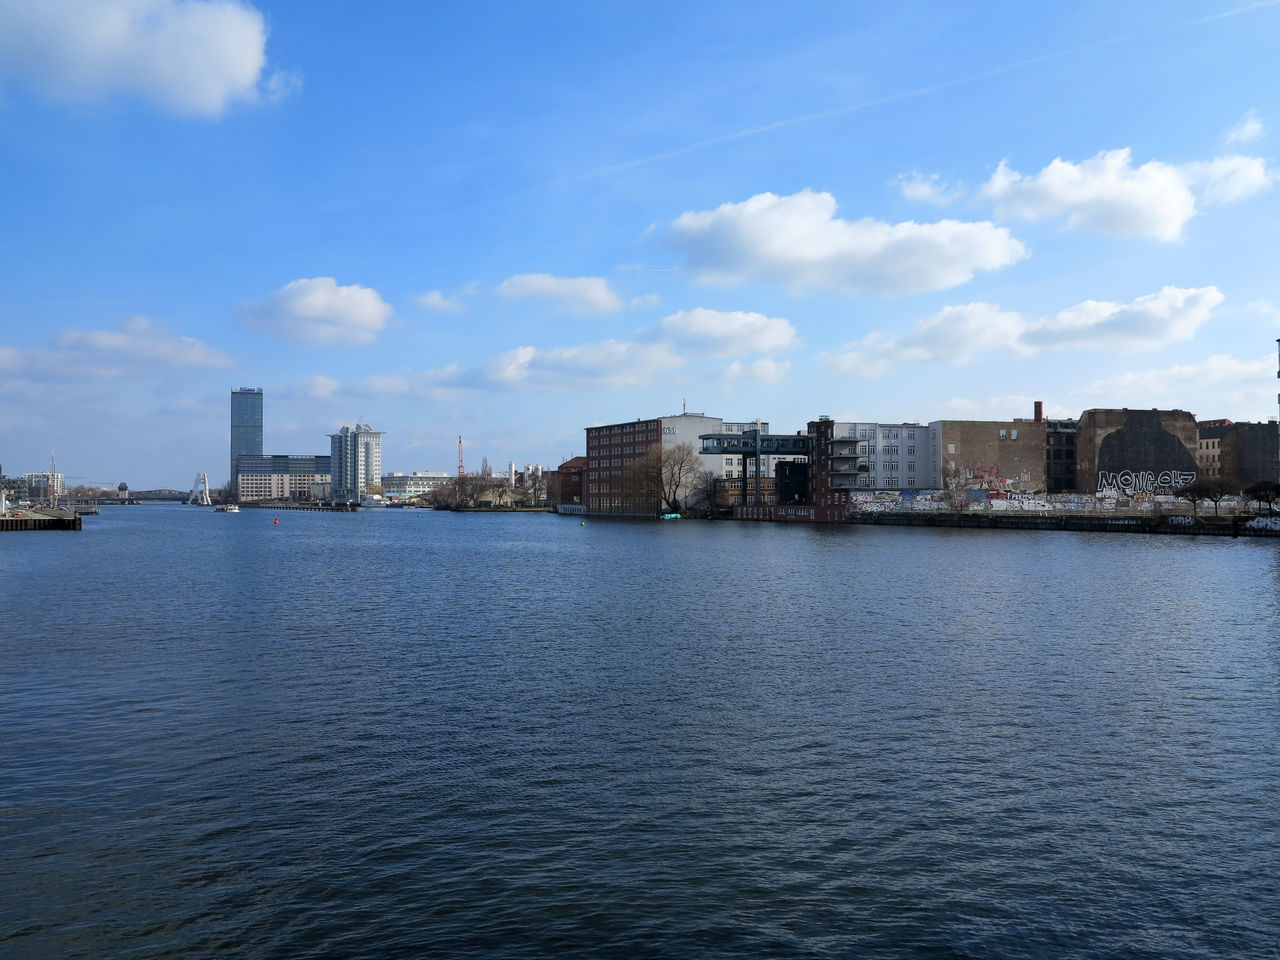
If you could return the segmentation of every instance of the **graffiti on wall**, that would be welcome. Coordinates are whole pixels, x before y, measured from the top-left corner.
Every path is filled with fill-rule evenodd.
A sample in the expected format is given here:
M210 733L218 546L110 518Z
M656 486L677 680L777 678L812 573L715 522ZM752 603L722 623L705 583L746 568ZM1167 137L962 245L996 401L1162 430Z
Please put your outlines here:
M1176 470L1153 471L1149 470L1123 470L1119 471L1100 471L1098 475L1098 492L1127 496L1177 490L1193 482L1197 475L1194 471Z

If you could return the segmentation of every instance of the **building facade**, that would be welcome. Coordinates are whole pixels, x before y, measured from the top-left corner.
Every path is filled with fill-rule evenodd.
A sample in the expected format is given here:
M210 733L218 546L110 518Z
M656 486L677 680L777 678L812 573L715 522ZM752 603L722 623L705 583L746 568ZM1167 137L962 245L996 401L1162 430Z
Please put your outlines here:
M1273 422L1232 423L1221 438L1220 459L1220 476L1228 482L1234 490L1240 491L1258 482L1280 480L1280 436L1277 432L1277 424Z
M24 474L22 479L26 482L29 496L34 500L47 500L63 496L65 492L65 480L63 474L56 472L34 472Z
M1002 493L1043 491L1046 487L1046 423L1037 419L1015 419L1008 421L972 421L946 420L932 421L928 428L929 469L927 487L953 491L962 489L976 493Z
M1081 492L1130 496L1174 491L1194 481L1198 474L1196 455L1199 447L1199 429L1193 414L1180 410L1089 409L1083 412L1078 422L1077 447L1077 489Z
M440 488L453 484L456 478L445 472L431 471L419 471L408 474L395 472L381 476L381 484L387 497L403 498L425 496Z
M1232 424L1232 420L1201 421L1197 425L1198 438L1195 458L1199 477L1214 479L1222 477L1221 460L1221 451L1222 439Z
M331 463L331 498L336 503L357 501L367 493L370 484L379 482L382 476L381 465L381 438L385 432L374 431L368 424L356 424L352 426L344 425L338 432L329 435L331 443L330 457Z
M1045 420L1046 441L1045 462L1046 490L1051 493L1069 492L1076 490L1076 451L1078 423L1073 419Z
M646 456L655 445L662 451L669 451L686 443L692 448L700 463L699 472L709 471L715 479L725 477L727 472L741 469L741 458L702 452L701 435L715 433L739 433L759 429L767 433L769 424L760 421L732 422L698 413L683 412L677 415L586 428L586 459L583 501L589 512L626 516L654 516L661 506L652 491L637 483L634 465ZM684 502L695 492L697 478L692 477L677 492L677 500Z
M242 387L231 392L230 417L230 488L233 492L238 490L238 458L242 456L262 456L264 448L263 439L263 392L261 388Z
M288 455L240 455L235 461L237 472L236 498L242 502L262 500L313 500L312 492L313 484L329 484L331 475L330 456Z

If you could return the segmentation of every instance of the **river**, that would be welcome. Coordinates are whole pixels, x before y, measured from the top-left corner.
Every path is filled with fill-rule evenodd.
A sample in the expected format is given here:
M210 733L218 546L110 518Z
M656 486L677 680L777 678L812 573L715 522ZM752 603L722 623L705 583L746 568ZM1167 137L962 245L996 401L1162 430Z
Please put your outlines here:
M106 508L79 532L0 535L0 955L10 958L811 957L962 958L1277 958L1280 922L1280 540L695 522L623 523L539 515L465 515L393 510L328 515L150 505Z

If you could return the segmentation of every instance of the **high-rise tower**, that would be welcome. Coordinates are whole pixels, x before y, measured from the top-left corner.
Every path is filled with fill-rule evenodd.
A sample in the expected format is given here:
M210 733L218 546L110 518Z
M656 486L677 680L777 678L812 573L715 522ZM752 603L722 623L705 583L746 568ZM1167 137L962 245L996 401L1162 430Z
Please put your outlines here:
M231 392L230 443L230 483L231 495L234 499L237 494L238 478L237 457L241 455L261 456L263 452L263 388L242 387Z
M343 426L337 433L329 435L331 442L332 501L336 503L358 501L367 491L368 485L381 483L381 438L384 432L374 431L366 424L357 424L353 426Z

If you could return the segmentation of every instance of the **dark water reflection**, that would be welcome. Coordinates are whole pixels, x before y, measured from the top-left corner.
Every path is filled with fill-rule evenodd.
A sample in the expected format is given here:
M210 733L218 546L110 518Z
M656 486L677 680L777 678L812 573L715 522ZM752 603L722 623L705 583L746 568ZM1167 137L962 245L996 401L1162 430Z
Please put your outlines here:
M139 507L109 510L78 535L6 535L0 543L4 621L0 699L0 955L19 957L777 956L782 957L1277 957L1280 892L1280 543L1041 533L587 522L544 516L468 516L390 511L346 515L213 513L195 508Z

